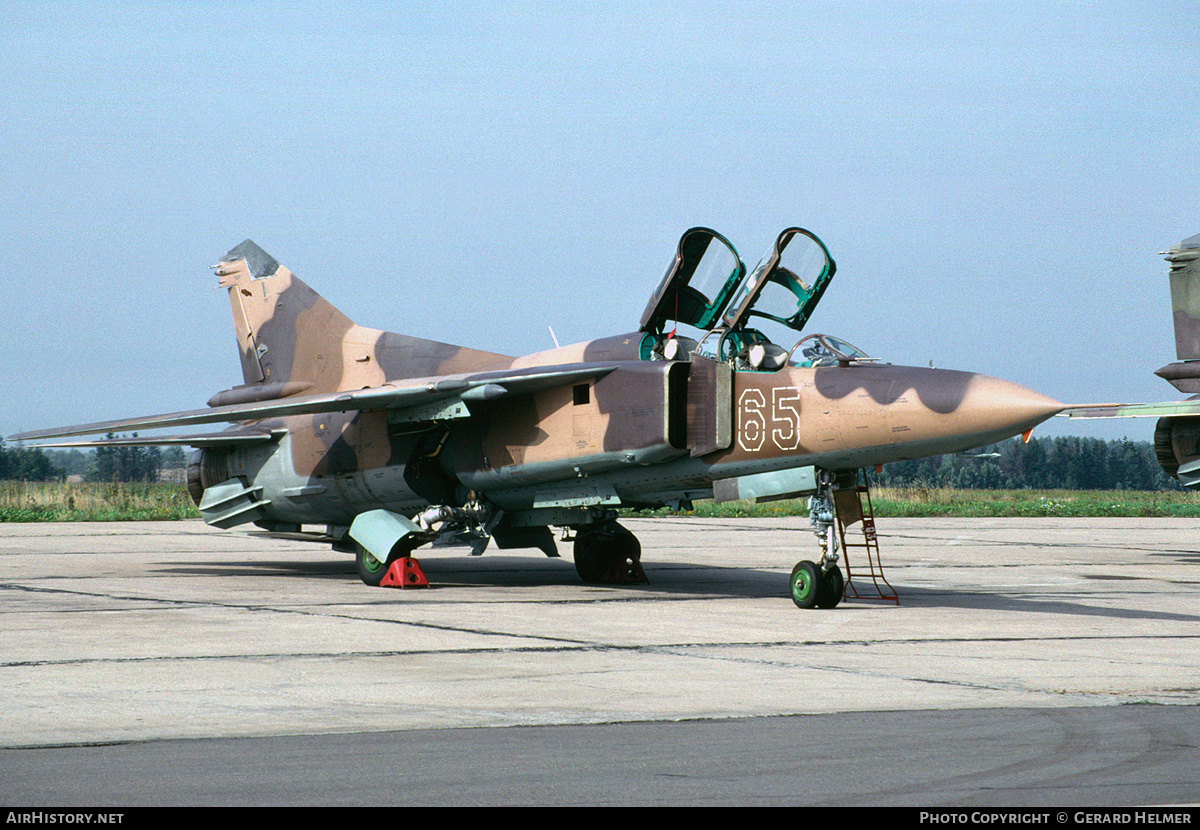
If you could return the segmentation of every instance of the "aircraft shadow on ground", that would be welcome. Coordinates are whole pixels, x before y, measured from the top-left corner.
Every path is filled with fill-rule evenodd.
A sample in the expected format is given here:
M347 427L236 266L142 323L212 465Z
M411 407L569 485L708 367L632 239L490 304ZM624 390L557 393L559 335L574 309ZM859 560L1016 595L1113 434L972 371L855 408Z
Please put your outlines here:
M749 598L760 597L788 597L788 570L772 571L687 563L645 563L649 583L629 585L586 585L580 581L570 557L550 558L534 553L526 555L488 555L473 557L435 552L429 555L417 557L433 588L439 590L452 590L458 586L523 587L533 588L555 586L577 589L622 589L657 595ZM271 559L267 553L262 560L233 559L223 562L174 563L154 569L156 573L192 576L314 579L359 583L352 557L301 559ZM390 590L363 587L364 591Z
M1200 622L1200 615L1124 607L1107 607L1089 603L1085 594L1076 600L1053 597L1040 598L1014 595L1003 590L969 589L954 589L919 587L900 591L902 603L912 607L939 608L965 608L981 610L1083 616L1116 619Z
M529 555L497 555L474 557L435 553L419 558L433 590L453 592L456 588L477 587L516 588L562 587L570 591L589 590L609 593L615 600L643 594L646 599L731 598L757 599L770 598L788 599L788 569L772 570L677 562L645 564L649 583L630 585L585 585L580 582L569 557L552 559ZM1076 599L1016 595L1010 589L907 587L893 583L903 608L962 608L987 611L1077 615L1116 619L1200 622L1200 615L1124 607L1107 607L1090 602L1085 593ZM351 557L338 558L237 560L181 564L156 569L157 573L214 577L245 576L269 579L317 579L356 584L358 580ZM891 607L893 603L872 598L871 580L855 574L853 582L864 598L848 598L842 605L849 608ZM363 587L365 593L392 590Z

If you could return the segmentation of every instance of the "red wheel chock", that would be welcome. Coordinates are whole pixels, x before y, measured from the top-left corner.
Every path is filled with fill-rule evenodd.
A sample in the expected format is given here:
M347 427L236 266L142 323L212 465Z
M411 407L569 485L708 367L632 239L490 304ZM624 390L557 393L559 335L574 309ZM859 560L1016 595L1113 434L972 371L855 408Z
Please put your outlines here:
M413 557L401 557L392 562L387 572L379 583L381 587L408 588L429 587L429 582L417 559Z

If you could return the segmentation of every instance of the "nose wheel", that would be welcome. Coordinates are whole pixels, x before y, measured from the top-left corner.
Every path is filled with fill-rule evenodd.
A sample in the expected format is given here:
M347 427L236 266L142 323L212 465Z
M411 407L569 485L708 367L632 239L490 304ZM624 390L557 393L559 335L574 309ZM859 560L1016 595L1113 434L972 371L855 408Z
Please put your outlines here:
M797 607L805 609L816 608L835 608L842 600L845 586L843 574L836 564L824 569L818 564L808 560L796 563L791 573L790 583L792 600Z
M819 587L821 583L817 566L811 561L805 560L797 563L792 570L790 583L792 600L797 607L805 609L816 607L816 601Z
M809 500L810 522L817 537L821 551L821 560L816 563L806 560L797 563L792 570L790 584L792 601L798 608L835 608L841 601L845 591L845 581L838 564L838 535L834 527L837 513L833 496L834 478L832 472L821 470L817 478L817 492Z

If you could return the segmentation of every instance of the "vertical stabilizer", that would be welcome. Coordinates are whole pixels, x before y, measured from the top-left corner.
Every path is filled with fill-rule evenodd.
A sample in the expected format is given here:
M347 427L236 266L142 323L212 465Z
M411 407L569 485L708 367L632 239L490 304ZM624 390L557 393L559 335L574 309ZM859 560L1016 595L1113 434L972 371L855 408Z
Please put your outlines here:
M245 386L220 395L218 403L288 396L302 392L319 393L378 386L390 380L464 372L511 363L511 357L359 326L255 244L247 239L224 256L216 269L221 285L228 288Z
M1169 274L1177 357L1181 361L1200 360L1200 235L1195 235L1174 246L1165 256L1170 265Z
M1174 247L1164 256L1170 265L1169 275L1175 337L1178 362L1169 364L1154 372L1182 392L1194 395L1200 392L1200 234L1187 238ZM1200 487L1200 417L1162 417L1157 422L1154 437L1154 446L1158 461L1165 473L1190 488Z
M251 240L246 240L226 254L217 268L220 284L228 288L244 379L247 384L261 383L271 385L305 381L315 391L334 391L340 387L343 343L348 332L355 327L351 321Z

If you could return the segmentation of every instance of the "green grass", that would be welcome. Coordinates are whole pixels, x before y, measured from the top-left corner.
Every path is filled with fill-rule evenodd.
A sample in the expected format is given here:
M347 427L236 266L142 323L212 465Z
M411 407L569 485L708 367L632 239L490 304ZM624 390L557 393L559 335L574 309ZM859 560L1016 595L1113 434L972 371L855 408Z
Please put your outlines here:
M199 517L185 486L178 484L146 483L73 483L0 481L0 522L173 520Z
M1039 517L1096 517L1109 516L1132 517L1200 517L1200 495L1189 491L1123 491L1021 490L955 490L951 488L914 487L910 488L881 488L871 494L877 515L900 517L958 516L967 517L1009 517L1016 516Z
M899 488L884 487L872 489L871 496L876 517L1054 517L1096 517L1107 516L1130 517L1200 517L1200 494L1174 491L1082 491L1060 490L960 490L952 488L919 486ZM699 517L733 518L808 515L807 498L755 504L751 501L737 501L725 503L697 502L693 511L675 514L665 510L630 514L635 515L693 515Z

